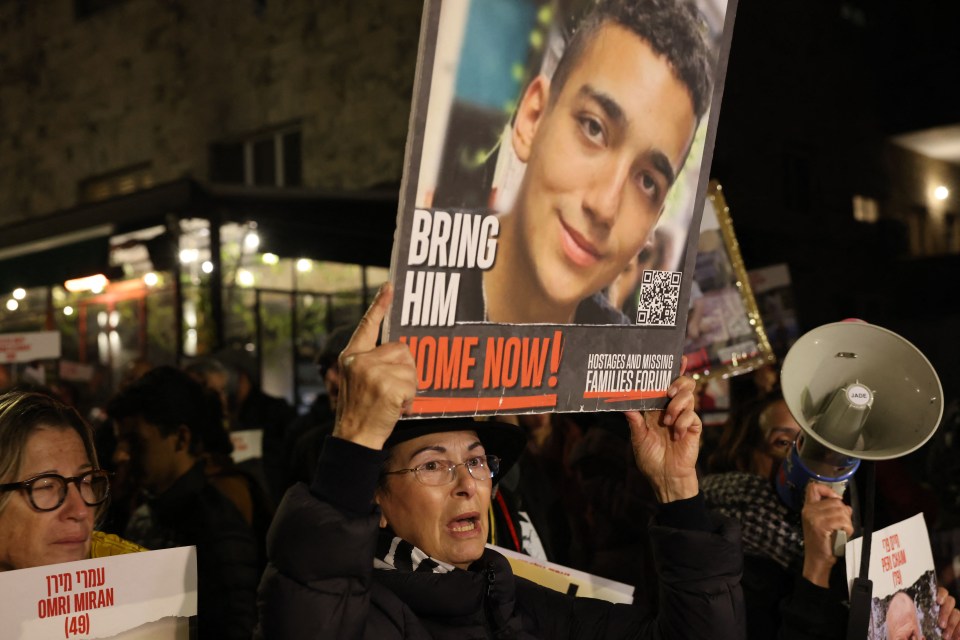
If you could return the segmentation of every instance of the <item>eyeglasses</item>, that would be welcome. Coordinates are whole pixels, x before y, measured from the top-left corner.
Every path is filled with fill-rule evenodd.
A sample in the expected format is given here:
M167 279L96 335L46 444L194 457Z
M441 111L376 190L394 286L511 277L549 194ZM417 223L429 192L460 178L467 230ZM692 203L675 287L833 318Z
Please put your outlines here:
M464 466L473 479L483 481L492 479L499 470L500 458L494 455L475 456L461 463L454 463L448 460L432 460L412 468L385 472L381 475L387 475L407 473L413 473L417 480L423 484L431 486L441 486L454 482L456 478L456 469L460 466Z
M76 484L83 502L89 506L95 506L103 503L109 496L111 472L102 470L92 470L80 476L66 477L51 473L39 475L24 481L4 484L0 484L0 491L25 490L32 506L39 511L53 511L60 507L66 499L69 483Z

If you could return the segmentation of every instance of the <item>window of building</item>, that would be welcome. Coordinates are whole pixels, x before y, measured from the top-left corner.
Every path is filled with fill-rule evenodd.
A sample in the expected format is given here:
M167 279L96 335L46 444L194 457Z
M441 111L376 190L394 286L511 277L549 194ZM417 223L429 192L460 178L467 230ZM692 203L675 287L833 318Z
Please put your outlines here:
M853 218L859 222L872 223L876 223L878 219L878 204L876 199L860 195L853 195Z
M241 138L213 143L210 149L210 178L212 183L229 184L240 184L248 186L295 187L302 186L301 133L299 124Z

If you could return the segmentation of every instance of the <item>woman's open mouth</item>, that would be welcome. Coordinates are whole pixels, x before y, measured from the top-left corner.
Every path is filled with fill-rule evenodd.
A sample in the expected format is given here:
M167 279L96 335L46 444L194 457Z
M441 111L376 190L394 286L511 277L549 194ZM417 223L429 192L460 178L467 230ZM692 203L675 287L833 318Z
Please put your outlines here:
M468 513L462 514L450 521L447 525L448 531L456 535L468 536L480 532L480 518L478 513Z

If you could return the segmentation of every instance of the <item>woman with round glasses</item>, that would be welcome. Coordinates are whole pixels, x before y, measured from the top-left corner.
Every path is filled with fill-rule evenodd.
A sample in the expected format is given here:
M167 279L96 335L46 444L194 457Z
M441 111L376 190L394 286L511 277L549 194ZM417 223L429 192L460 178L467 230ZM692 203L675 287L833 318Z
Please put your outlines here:
M96 516L109 496L109 474L99 468L90 429L73 409L48 396L39 393L12 391L0 395L0 571L10 570L85 559L91 557L140 550L137 546L112 536L104 536L93 531Z
M485 546L495 483L515 463L526 443L521 430L511 425L462 419L399 420L417 392L417 371L408 347L400 342L376 345L378 331L392 295L389 285L383 288L340 357L341 383L335 430L325 443L312 485L297 484L287 492L268 535L269 565L260 584L257 638L302 639L551 638L733 639L742 637L739 541L733 523L708 515L698 494L695 465L701 424L693 410L693 382L683 377L671 386L669 407L661 413L630 414L635 458L656 488L663 505L650 527L660 570L660 612L561 594L513 575L507 558Z

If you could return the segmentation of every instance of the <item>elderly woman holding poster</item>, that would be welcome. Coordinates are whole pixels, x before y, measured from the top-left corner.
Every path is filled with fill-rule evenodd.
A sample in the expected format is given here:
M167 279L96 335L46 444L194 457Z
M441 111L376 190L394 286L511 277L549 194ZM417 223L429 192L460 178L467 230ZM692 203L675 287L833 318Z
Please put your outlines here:
M95 519L109 495L109 474L99 468L90 429L73 409L46 395L13 390L0 396L0 572L142 550L137 545L93 531Z
M660 612L560 594L513 575L505 557L485 547L490 503L497 479L519 457L525 439L514 427L498 423L448 420L398 421L414 397L417 382L414 363L407 346L396 342L377 345L377 333L393 293L389 285L383 288L339 359L343 379L334 434L326 443L313 485L291 488L280 507L268 540L269 565L260 587L258 637L265 638L703 638L742 638L743 606L739 583L741 560L737 527L707 513L700 498L695 466L702 423L693 411L693 381L682 377L672 384L666 410L629 414L636 463L651 481L662 504L651 525L660 582Z

